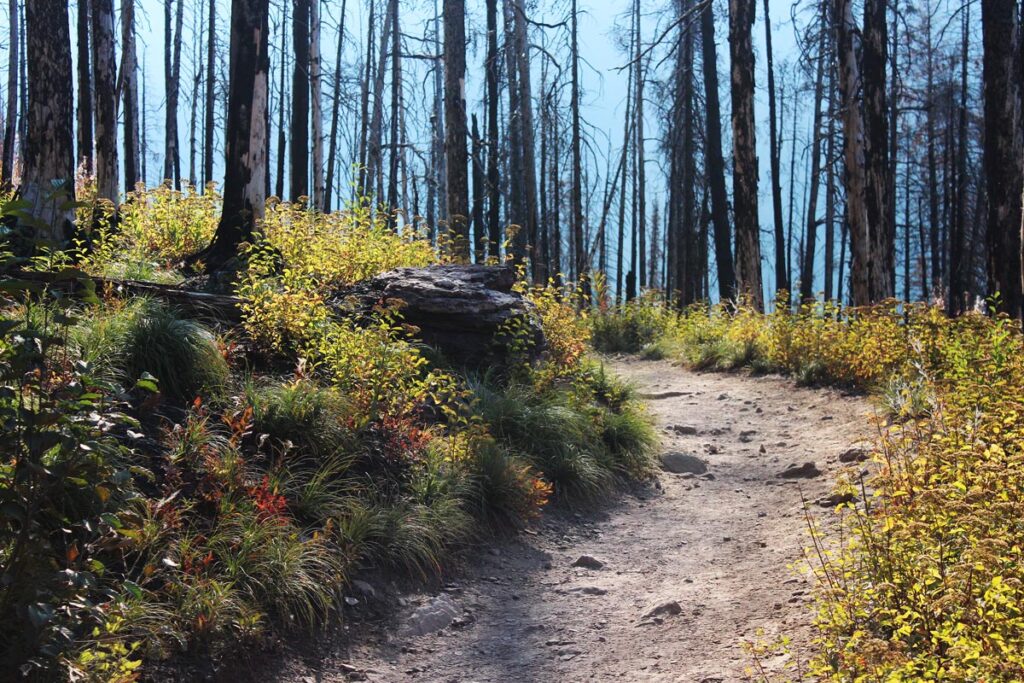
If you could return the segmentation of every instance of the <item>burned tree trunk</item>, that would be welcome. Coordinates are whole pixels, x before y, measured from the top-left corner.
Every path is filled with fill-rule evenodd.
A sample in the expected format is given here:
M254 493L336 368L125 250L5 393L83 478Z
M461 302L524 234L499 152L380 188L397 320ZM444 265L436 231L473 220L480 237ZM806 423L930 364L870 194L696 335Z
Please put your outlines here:
M739 290L757 310L764 310L760 247L760 229L758 215L758 168L756 148L754 109L754 56L752 44L752 29L755 13L755 0L730 0L730 34L733 147L733 184L737 250L737 275Z
M736 296L736 279L731 242L731 232L728 214L728 203L724 175L724 163L721 139L721 117L719 99L719 87L713 13L712 4L708 3L701 13L703 72L706 111L705 162L711 193L711 217L713 226L715 252L718 275L719 298L724 301Z
M21 193L28 206L28 212L40 222L35 236L59 246L70 236L73 217L69 202L74 200L73 113L71 81L68 77L72 68L70 36L67 3L57 0L33 0L25 5L27 80L28 92L27 131Z
M1022 316L1024 303L1021 281L1021 178L1020 97L1014 48L1018 40L1017 6L1015 0L982 0L982 13L984 62L984 123L985 127L984 166L989 200L987 239L989 262L989 292L1000 295L1000 308L1018 319Z
M115 60L113 0L92 0L92 58L95 104L95 135L96 149L95 164L97 197L111 201L116 207L119 199L119 180L117 122L117 72Z
M292 97L289 176L290 180L289 200L296 201L309 195L309 173L308 175L310 84L309 62L310 58L309 39L310 13L310 0L294 0L293 9L293 39L294 63L292 79Z
M19 34L19 10L17 0L10 0L9 5L10 33L10 40L8 54L6 119L4 124L3 154L0 163L0 190L7 190L13 185L14 165L18 115L18 96L19 80L18 76L20 39Z
M90 65L92 57L90 53L91 35L90 18L91 0L79 0L77 10L77 76L78 80L77 125L77 139L78 149L76 165L80 164L87 175L92 175L94 171L93 156L93 110L92 75ZM17 15L17 4L15 4L15 18Z
M136 36L135 21L135 0L121 0L121 36L122 46L121 81L120 85L124 123L124 182L126 191L133 191L141 178L140 169L140 142Z
M269 70L268 29L269 0L232 0L229 78L229 101L225 145L226 170L221 219L211 245L194 259L204 262L208 270L219 270L237 255L238 244L251 238L256 221L262 217L265 204L265 181L267 145L268 140L266 118Z
M465 0L444 0L444 108L445 128L446 202L449 227L453 240L453 256L459 261L468 262L470 254L469 235L469 205L467 132L465 88L466 54L465 21Z

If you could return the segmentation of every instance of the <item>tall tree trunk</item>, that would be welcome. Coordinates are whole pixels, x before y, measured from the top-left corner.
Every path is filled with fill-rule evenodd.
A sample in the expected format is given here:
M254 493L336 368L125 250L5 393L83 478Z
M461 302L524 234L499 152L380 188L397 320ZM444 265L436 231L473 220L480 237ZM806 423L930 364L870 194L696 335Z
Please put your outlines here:
M383 201L385 197L383 185L383 158L382 153L384 112L385 108L384 97L385 79L387 68L387 58L390 51L389 45L395 32L394 21L397 15L397 0L389 0L386 11L386 15L378 53L372 96L372 111L368 136L367 173L377 202Z
M465 90L466 52L465 23L465 0L444 0L444 86L445 154L447 195L446 200L449 229L454 239L453 256L459 261L468 262L470 254L467 161L467 132Z
M572 0L571 7L571 130L572 178L571 185L572 231L574 243L574 251L573 258L575 267L574 271L577 278L586 276L589 266L584 238L584 217L582 201L582 165L580 111L579 49L578 42L578 17L577 0Z
M113 0L92 0L92 57L95 106L95 136L96 152L95 163L97 196L109 200L117 207L119 199L119 176L117 122L117 70L115 62L114 13Z
M280 199L285 198L284 182L285 178L285 166L287 146L287 140L285 124L286 102L286 75L288 62L286 40L288 20L288 10L291 3L283 2L283 16L280 28L280 46L281 62L279 66L278 117L278 134L276 167L275 196Z
M78 86L77 119L77 135L78 151L76 164L80 164L87 175L93 175L94 171L93 111L94 99L92 89L91 55L90 51L91 37L91 0L78 0L77 15L77 68Z
M369 7L367 31L367 47L364 58L364 72L361 87L361 103L359 137L359 154L358 158L359 166L357 192L363 195L370 193L367 181L368 149L370 110L370 82L373 75L373 70L376 24L376 0L370 0Z
M136 37L135 22L135 0L121 0L121 40L122 44L121 83L122 108L124 119L124 182L126 191L133 191L141 178L140 171L139 107L138 90Z
M173 29L171 24L172 10L175 0L165 0L165 79L166 87L164 179L173 181L173 186L180 190L181 184L178 125L178 105L180 89L181 46L182 36L183 10L184 0L177 0Z
M1021 179L1020 88L1015 50L1019 37L1017 6L1015 0L982 0L984 96L984 165L989 203L987 229L989 292L1000 296L1000 309L1018 319L1024 312L1021 278Z
M955 174L953 220L950 238L950 255L949 294L947 298L947 314L957 315L967 310L968 277L970 262L970 246L965 242L967 210L966 202L967 180L968 133L967 126L968 88L969 32L970 4L962 8L961 28L960 100L956 108L957 118L957 136L955 162Z
M28 104L27 111L27 131L21 189L22 198L28 203L28 212L39 221L35 236L61 247L71 234L73 211L69 206L75 195L74 179L72 83L68 77L72 69L70 32L67 3L60 0L33 0L25 4L25 19Z
M823 4L822 25L820 36L818 62L816 69L812 125L811 169L809 178L810 186L806 219L806 227L805 252L800 281L800 299L805 302L811 301L815 298L814 283L816 248L816 237L818 222L817 211L820 186L821 166L822 117L821 108L823 97L823 84L826 56L825 52L827 31L827 4Z
M637 75L634 84L636 89L635 98L636 132L635 152L637 156L636 167L636 208L638 240L634 247L639 253L639 287L641 291L647 286L646 259L646 219L645 135L644 130L644 88L646 77L643 58L642 25L642 18L640 8L640 0L634 0L635 24L635 55Z
M336 47L336 55L332 83L331 123L329 136L328 155L324 195L324 211L330 211L332 193L334 189L335 168L337 161L338 139L338 130L340 110L341 78L347 0L342 0Z
M482 143L479 132L477 115L473 113L472 118L472 189L473 199L472 204L473 252L475 262L482 263L485 257L486 233L486 228L484 224L484 197L485 193L484 170L484 164L482 156Z
M514 227L509 246L516 265L523 265L527 257L528 242L525 190L525 173L523 157L523 144L524 128L520 103L522 91L519 86L519 72L516 54L517 46L515 32L515 11L514 0L507 0L504 4L504 19L506 31L505 49L508 98L509 103L507 132L508 164L508 206L507 223Z
M225 178L222 215L211 245L198 256L210 270L218 270L236 256L239 243L251 239L256 222L263 216L265 205L265 174L268 143L266 116L269 87L269 63L268 34L269 0L232 0L230 39L229 94L225 140Z
M312 206L319 211L325 211L324 143L323 122L322 74L320 44L321 29L320 10L320 0L310 0L310 39L309 46L310 60L309 75L311 94L312 136Z
M497 23L497 0L487 0L486 10L487 22L487 48L485 70L486 74L487 128L488 238L489 245L488 254L496 259L499 255L501 239L500 212L500 180L498 163L499 159L499 79L500 65L498 56Z
M632 96L634 91L633 82L636 71L635 66L629 70L626 107L623 119L623 140L619 165L621 170L622 181L619 187L618 212L618 225L616 265L616 302L620 303L625 300L627 294L625 290L626 280L624 269L624 263L626 248L625 233L627 200L626 195L626 189L628 185L630 164L635 159L630 153L632 140L634 119L632 112L633 107ZM631 41L635 40L635 32L631 32Z
M825 156L826 172L825 248L824 296L826 301L832 301L834 290L834 235L836 218L835 155L836 119L837 115L836 96L836 80L831 63L828 68L829 81L827 143Z
M203 164L203 187L214 181L213 170L215 115L216 65L216 36L217 32L216 13L216 0L208 0L206 69L205 86ZM283 106L283 99L279 101L278 106Z
M737 251L737 271L739 290L757 310L763 310L764 305L760 250L760 229L758 215L758 177L754 109L754 56L752 42L752 29L755 16L755 0L730 0L729 8L730 30L732 117L733 137L733 182Z
M532 268L531 272L534 282L546 282L549 271L539 249L536 165L534 123L532 97L531 72L529 54L530 47L527 30L527 20L524 0L513 0L514 35L515 45L515 63L518 73L517 81L519 89L518 105L520 119L522 123L522 149L524 226L529 244L531 264Z
M303 197L309 197L309 141L310 99L310 2L318 0L293 0L293 49L295 57L292 81L292 98L289 176L290 180L289 197L292 201L298 201Z
M9 0L9 17L10 23L9 32L10 40L8 53L6 118L4 127L3 154L0 164L0 191L13 187L15 150L17 132L19 80L18 76L20 39L19 34L19 13L18 0Z
M857 29L853 19L852 0L837 0L835 17L840 70L839 89L844 116L844 179L846 191L846 210L851 250L851 301L856 306L866 305L872 302L871 273L871 244L865 193L866 173L864 145L864 120L857 94L860 81Z
M719 296L720 300L724 301L736 296L736 274L733 260L726 188L725 182L721 135L721 120L713 9L709 2L701 12L702 43L702 62L706 112L705 153L705 162L711 193L711 217L713 225Z
M401 33L398 12L398 0L392 0L390 10L393 14L391 20L392 27L390 52L391 62L390 150L387 202L390 223L394 228L399 201L398 190L400 161L402 154L400 142L400 123L402 107Z
M894 251L891 241L889 213L893 204L889 195L890 190L889 139L886 83L888 54L887 0L866 0L864 11L862 78L864 113L864 155L866 175L865 192L869 246L869 301L874 302L893 296Z
M778 131L778 121L774 67L772 48L772 33L769 9L769 0L764 0L764 22L765 26L767 83L769 103L769 118L771 182L774 223L775 247L775 293L785 290L789 291L791 287L786 274L786 250L783 218L780 161L781 152Z

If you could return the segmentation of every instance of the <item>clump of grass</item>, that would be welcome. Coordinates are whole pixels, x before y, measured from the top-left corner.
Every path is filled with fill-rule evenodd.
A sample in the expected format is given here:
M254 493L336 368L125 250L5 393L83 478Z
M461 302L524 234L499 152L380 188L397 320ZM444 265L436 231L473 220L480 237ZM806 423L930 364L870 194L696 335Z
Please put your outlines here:
M634 406L626 406L619 412L607 410L602 413L602 437L605 447L610 455L610 465L613 470L631 479L640 480L650 477L654 470L654 457L658 444L657 436L651 421Z
M286 383L248 381L244 388L244 402L252 408L253 426L256 433L265 434L273 441L273 445L280 451L294 450L300 454L322 457L334 454L347 445L350 435L344 425L346 418L351 415L351 406L335 388L321 386L310 380L302 379Z
M162 305L150 304L143 313L133 319L125 337L125 370L130 378L139 378L146 372L157 378L161 393L180 402L187 402L199 396L220 397L227 388L230 373L228 364L218 346L216 336L207 328L195 321L181 317L175 311Z

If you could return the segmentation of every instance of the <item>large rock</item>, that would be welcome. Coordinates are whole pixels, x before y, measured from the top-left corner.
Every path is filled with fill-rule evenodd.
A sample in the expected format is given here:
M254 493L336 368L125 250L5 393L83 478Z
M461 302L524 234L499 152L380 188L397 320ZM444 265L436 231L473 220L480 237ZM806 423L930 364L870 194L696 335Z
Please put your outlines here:
M401 629L403 635L416 637L439 631L451 625L459 615L460 611L453 601L446 595L440 595L417 608L407 619Z
M440 265L423 268L403 268L385 273L338 293L334 299L335 308L349 315L367 316L382 305L396 303L400 308L403 321L418 328L417 337L427 344L438 349L451 361L466 366L484 366L503 363L508 360L513 328L521 339L527 341L528 353L533 360L544 351L544 338L538 313L532 304L512 289L516 281L514 269L504 266L464 265Z

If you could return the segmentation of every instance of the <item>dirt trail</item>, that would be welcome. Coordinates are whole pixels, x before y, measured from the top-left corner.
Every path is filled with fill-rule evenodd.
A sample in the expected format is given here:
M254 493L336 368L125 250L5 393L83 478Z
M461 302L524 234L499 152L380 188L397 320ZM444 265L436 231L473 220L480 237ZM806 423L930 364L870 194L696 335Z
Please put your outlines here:
M806 540L800 493L813 502L828 494L840 455L869 435L867 402L834 391L802 389L780 378L688 372L664 362L612 361L614 371L633 382L646 398L663 438L663 451L697 455L708 464L708 475L662 474L659 486L627 496L599 515L550 515L535 532L494 546L472 561L455 583L406 601L394 621L369 642L351 645L284 677L294 681L571 681L594 680L713 682L747 680L744 671L751 663L739 644L762 628L767 634L789 633L798 643L808 637L808 583L791 568ZM425 612L452 609L457 615L454 625L420 637L409 634ZM822 475L785 480L778 476L788 466L814 462ZM572 566L582 554L604 563L600 570ZM827 517L834 513L815 504L813 514ZM661 605L665 613L644 617Z

